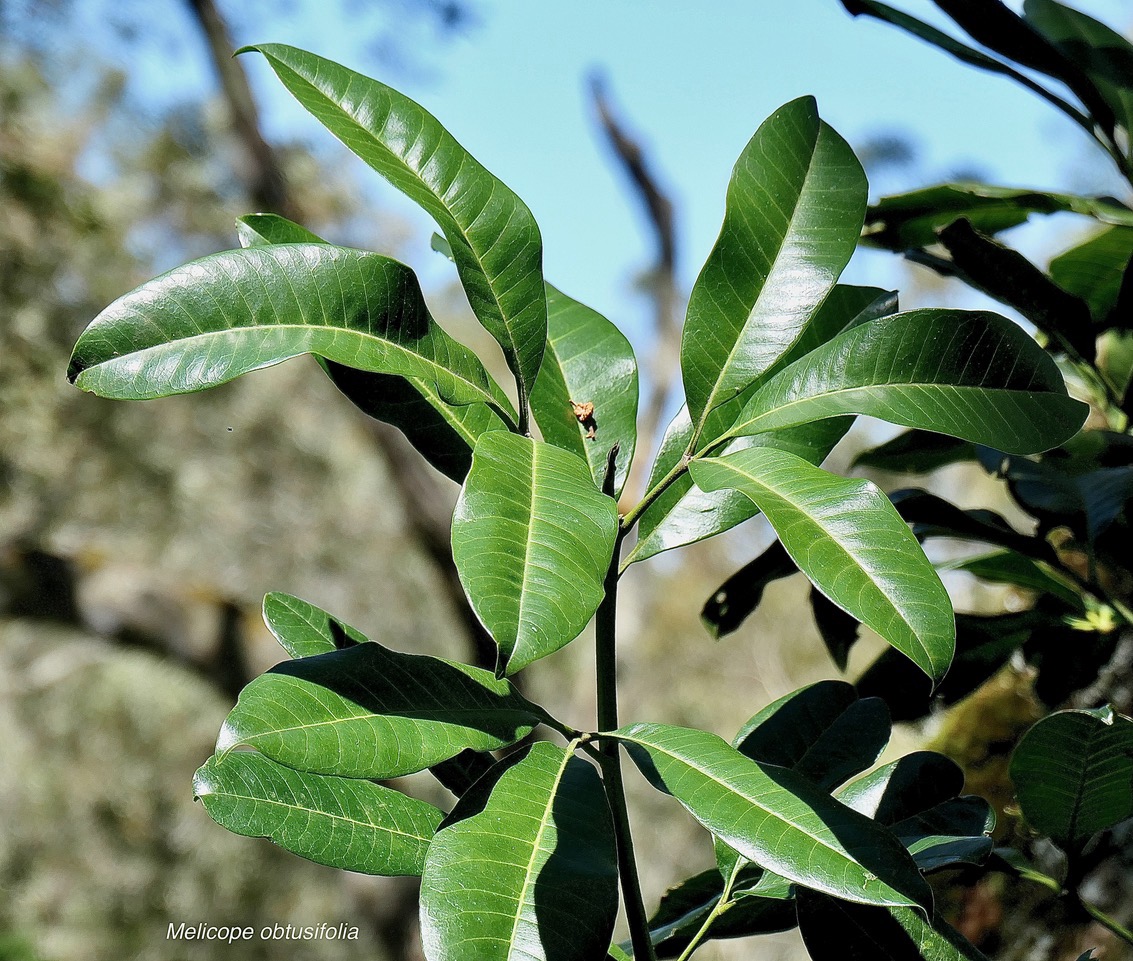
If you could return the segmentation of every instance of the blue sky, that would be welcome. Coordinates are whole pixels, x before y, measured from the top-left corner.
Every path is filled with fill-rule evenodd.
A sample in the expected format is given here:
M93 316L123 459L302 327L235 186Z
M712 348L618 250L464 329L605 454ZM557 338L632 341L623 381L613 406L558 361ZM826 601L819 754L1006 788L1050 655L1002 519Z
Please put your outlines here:
M542 227L547 278L633 331L643 308L631 292L632 275L648 263L650 251L641 216L594 128L584 80L594 67L606 72L614 100L652 158L654 167L678 205L681 279L691 284L719 229L730 166L759 123L780 104L804 94L816 95L822 116L855 146L888 131L906 135L918 151L918 162L903 175L912 183L937 182L957 170L981 170L990 180L1022 186L1101 191L1113 187L1080 130L1011 81L972 70L886 25L845 14L838 0L727 0L698 4L669 0L478 1L479 24L463 37L437 44L427 41L419 30L405 35L415 57L429 65L428 72L381 76L429 108L467 148L526 200ZM380 76L358 38L340 18L307 14L266 28L265 34L237 39L287 41ZM327 146L331 138L286 95L264 64L250 56L248 63L271 132ZM379 204L421 225L422 242L412 264L428 279L443 268L428 251L429 221L380 182L373 192ZM1073 4L1121 29L1133 25L1128 0L1072 0ZM848 280L891 283L894 273L876 256L855 258ZM907 11L932 20L934 8L927 0L893 1Z

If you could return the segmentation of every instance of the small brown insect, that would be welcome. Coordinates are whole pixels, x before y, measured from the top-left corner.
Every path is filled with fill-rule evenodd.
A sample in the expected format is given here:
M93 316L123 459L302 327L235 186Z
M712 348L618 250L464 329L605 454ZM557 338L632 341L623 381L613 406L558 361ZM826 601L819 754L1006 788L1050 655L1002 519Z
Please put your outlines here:
M584 402L580 403L570 400L571 407L574 415L583 426L587 427L587 433L586 438L593 441L596 437L596 423L594 419L595 408L593 402Z

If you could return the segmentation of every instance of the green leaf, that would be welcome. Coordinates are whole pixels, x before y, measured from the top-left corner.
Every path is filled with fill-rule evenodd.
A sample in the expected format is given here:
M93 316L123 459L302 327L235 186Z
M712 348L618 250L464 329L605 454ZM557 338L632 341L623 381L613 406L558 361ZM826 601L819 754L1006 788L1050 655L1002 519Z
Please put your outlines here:
M1078 611L1084 610L1082 598L1069 582L1053 573L1045 566L1014 551L995 552L938 566L938 570L957 570L966 572L991 583L1009 584L1040 593L1053 595Z
M1025 0L1024 19L1049 41L1069 60L1079 65L1113 112L1117 122L1128 131L1133 130L1133 46L1120 34L1093 18L1053 0Z
M1099 324L1129 328L1131 318L1109 318L1117 304L1123 281L1133 255L1133 229L1126 227L1109 227L1052 259L1049 268L1051 278L1062 288L1087 302L1095 321Z
M726 436L738 436L789 427L826 417L848 414L866 414L909 427L936 431L1014 453L1031 453L1057 446L1075 434L1088 414L1087 406L1068 397L1062 377L1052 359L1018 326L991 312L925 309L882 318L845 332L781 372L755 392Z
M929 922L917 911L907 908L872 907L847 903L816 892L800 891L797 900L798 921L804 942L812 961L989 961L985 956L938 915Z
M889 441L860 453L853 460L851 467L865 467L897 473L925 474L955 463L970 461L975 459L974 445L967 441L928 431L914 429L903 432Z
M710 439L704 430L706 415L747 388L789 349L832 288L855 249L865 210L867 190L866 177L848 145L819 118L814 99L807 97L785 104L761 125L738 159L728 188L724 221L719 238L692 290L681 346L682 373L696 438Z
M368 641L365 635L310 603L286 593L272 592L266 595L263 602L263 619L270 632L289 655L297 659L330 652Z
M279 215L268 213L245 215L236 220L237 233L241 246L245 248L261 245L304 243L327 243L323 239L306 228Z
M487 374L473 353L448 336L429 316L415 275L404 265L376 254L321 244L294 244L225 251L179 267L121 297L102 312L78 339L67 376L79 387L102 396L124 399L145 399L195 391L225 383L245 373L308 353L362 369L417 377L437 385L438 392L451 403L492 402Z
M733 490L706 492L695 485L687 473L677 479L642 515L638 524L638 540L624 558L622 568L647 559L659 553L699 541L723 532L756 515L760 510L750 499ZM737 439L726 450L741 450L753 446L766 446L789 451L813 463L820 463L844 435L852 422L850 418L824 420L785 431ZM687 409L682 407L667 429L649 479L650 489L678 464L693 432ZM709 417L709 424L717 422L715 413ZM721 430L726 427L725 418L720 418Z
M368 781L298 772L251 752L232 752L222 759L214 756L196 772L193 783L194 796L201 801L210 817L229 831L244 836L267 837L285 849L313 861L340 869L378 875L421 875L427 847L444 814L432 805Z
M701 614L701 621L712 636L719 639L735 631L760 604L765 588L769 583L797 573L797 566L777 539L760 555L727 579L704 603Z
M832 659L841 672L847 671L849 653L858 640L860 632L860 623L852 616L833 603L823 594L812 585L808 597L816 627Z
M1011 758L1010 773L1022 812L1030 824L1073 853L1093 835L1133 816L1133 721L1106 707L1093 710L1060 711L1038 721L1023 737Z
M237 745L249 745L274 760L300 770L358 778L391 778L419 771L452 757L467 748L484 751L505 747L525 737L543 717L540 710L520 696L509 682L495 679L489 672L439 658L394 652L374 642L280 664L247 684L221 730L216 749L222 756Z
M538 226L526 205L504 184L477 162L429 112L392 88L318 56L281 44L262 44L241 49L259 51L294 97L349 149L432 216L450 243L460 279L476 316L500 344L518 383L521 421L540 365L547 336L547 312L542 271L542 245Z
M899 252L911 249L927 247L937 243L937 231L963 217L980 232L991 235L1023 223L1033 214L1047 215L1062 212L1073 212L1106 223L1133 226L1133 211L1111 198L1082 196L1035 191L965 182L931 186L884 198L868 209L863 237L866 243Z
M954 650L954 625L951 603L936 573L890 502L870 481L840 479L791 454L769 448L752 448L725 456L692 463L689 467L698 486L706 490L739 489L762 509L790 555L815 586L840 607L877 632L937 682L946 672Z
M984 509L962 510L944 499L923 490L910 488L890 493L890 499L903 519L912 524L914 534L920 540L936 537L942 537L981 542L1009 548L1027 556L1053 561L1056 556L1047 543L1040 538L1019 534L1000 514Z
M499 646L497 675L512 674L569 643L585 628L604 596L603 583L612 555L618 527L617 502L595 489L589 467L580 457L549 444L498 430L481 436L453 517L453 557L463 585L476 614Z
M546 441L576 454L588 462L596 487L602 489L608 453L615 443L619 445L615 471L615 498L621 493L635 449L638 396L638 378L636 360L628 340L608 319L548 285L548 341L543 363L531 396L532 413ZM592 415L580 418L572 405L593 404Z
M544 741L509 756L462 798L429 847L421 888L421 932L427 961L542 959L590 961L607 953L618 908L618 880L613 825L602 783L594 766Z
M995 826L996 820L994 812L986 800L975 795L948 799L928 810L895 824L893 828L894 832L910 852L921 871L927 873L959 864L981 865L991 853L994 845L990 835Z
M702 825L749 860L792 881L856 902L930 907L933 896L906 851L891 833L841 804L791 771L749 760L714 734L658 724L636 724L614 733L626 745L635 763L658 789L674 795Z
M882 824L893 825L915 816L955 797L964 787L964 775L962 769L948 757L935 752L917 751L872 771L839 790L836 794L842 803Z

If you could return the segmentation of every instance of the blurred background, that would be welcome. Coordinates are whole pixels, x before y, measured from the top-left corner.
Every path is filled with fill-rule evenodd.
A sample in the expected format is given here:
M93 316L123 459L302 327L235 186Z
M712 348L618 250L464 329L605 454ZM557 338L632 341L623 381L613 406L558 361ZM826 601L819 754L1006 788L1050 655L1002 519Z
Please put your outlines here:
M230 57L241 44L274 39L308 48L393 84L424 104L484 163L527 201L543 230L548 280L616 321L632 340L645 374L640 465L680 403L675 362L684 297L715 237L731 164L760 122L781 103L808 92L864 160L875 196L967 175L1028 187L1107 193L1119 189L1076 129L1014 85L968 70L878 24L852 21L835 0L699 5L596 0L554 5L485 0L0 0L0 876L0 961L198 961L279 956L271 941L236 946L166 942L167 923L357 924L361 940L288 945L285 956L303 961L417 958L414 884L342 874L223 831L192 803L190 782L242 684L283 657L258 617L263 593L276 589L304 597L394 648L472 659L482 641L462 604L447 558L447 527L457 487L415 460L397 433L367 420L340 397L313 362L295 361L204 394L132 405L103 401L70 388L63 377L70 348L82 328L112 299L175 263L236 245L233 217L256 210L278 210L333 241L397 256L420 272L433 314L466 342L488 353L446 262L428 251L432 226L293 104L255 56ZM771 540L759 519L721 538L631 568L622 606L623 716L704 727L728 737L755 711L798 685L838 674L812 626L799 576L770 585L760 610L735 635L717 643L699 622L700 607L725 577ZM677 806L634 779L633 814L649 904L677 879L713 863L710 843ZM580 728L593 718L592 643L587 636L523 674L528 693ZM860 252L846 279L901 289L903 307L971 302L971 295L882 253ZM933 484L962 505L987 504L995 489L985 475L960 465L934 474ZM1036 256L1070 245L1076 226L1060 215L1013 233L1013 242ZM704 949L703 958L799 958L794 934ZM898 728L889 756L926 744L963 753L962 738L933 720ZM831 468L846 471L855 452L887 435L863 423L834 451ZM1127 0L1079 0L1078 7L1124 30L1133 24ZM1010 598L983 595L959 577L947 582L963 610L1000 609ZM1008 745L1032 714L1022 693L1014 716L980 719L1005 728ZM974 904L960 926L973 939L997 907ZM859 644L847 672L857 674L880 647ZM931 20L926 2L905 7Z

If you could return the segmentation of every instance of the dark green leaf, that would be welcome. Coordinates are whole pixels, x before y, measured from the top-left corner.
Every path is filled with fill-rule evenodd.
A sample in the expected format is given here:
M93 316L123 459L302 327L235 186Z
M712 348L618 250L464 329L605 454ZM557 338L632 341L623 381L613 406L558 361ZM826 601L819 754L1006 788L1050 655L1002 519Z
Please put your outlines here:
M575 453L588 462L596 487L602 488L608 453L615 443L619 445L615 476L615 498L621 492L634 454L638 397L637 364L627 338L606 318L548 285L548 345L531 397L532 412L545 441ZM587 404L594 405L589 416L584 416ZM576 412L575 405L582 405L582 414Z
M271 592L266 595L263 602L263 619L270 632L292 658L302 658L330 652L367 641L365 635L313 605L289 594L278 592Z
M369 781L302 773L280 765L257 753L231 752L221 760L214 756L196 772L193 784L194 796L202 801L208 816L233 833L254 837L268 837L283 848L311 860L345 870L381 875L420 875L424 866L426 849L444 814L430 805Z
M590 961L607 953L618 908L618 877L612 820L600 778L594 766L543 741L508 757L461 799L429 847L422 883L421 926L424 953L427 961L504 961L521 957L535 961Z
M876 907L852 904L810 891L799 891L797 908L800 931L812 961L989 961L986 957L941 918L933 917L931 924L917 911L907 908Z
M1099 325L1112 326L1128 329L1133 319L1128 317L1111 316L1118 302L1123 282L1133 255L1133 230L1129 227L1109 227L1054 258L1049 265L1050 276L1060 287L1082 299L1089 305L1093 318Z
M913 661L935 682L943 677L953 656L954 628L951 603L937 575L888 499L871 482L838 478L793 455L768 448L751 448L734 454L692 463L689 467L698 486L705 489L735 488L752 498L768 518L788 552L811 581L835 603L866 624Z
M774 581L797 573L798 568L777 539L760 555L726 580L704 604L701 614L702 623L713 637L719 639L735 631L758 606L767 585Z
M727 194L725 217L721 233L691 293L681 350L683 379L697 439L711 440L704 428L706 415L747 388L789 349L832 288L855 248L865 210L867 187L864 173L849 146L819 118L814 98L801 98L778 109L757 131L735 165Z
M261 245L304 243L326 243L323 239L304 227L276 214L261 213L244 216L236 219L237 233L241 246L245 248Z
M991 583L1011 584L1031 591L1053 595L1079 611L1084 610L1081 596L1067 581L1051 572L1046 566L1013 551L1000 551L939 566L938 570L955 570L964 571Z
M528 208L511 190L476 161L435 118L415 102L387 86L321 57L281 44L266 44L242 49L259 51L294 97L350 149L398 189L432 215L449 242L462 284L475 314L501 346L519 386L521 420L541 362L547 330L540 232Z
M247 684L220 732L217 749L221 755L240 744L252 746L272 759L300 770L360 778L390 778L418 771L452 757L467 748L484 751L506 747L530 733L542 716L538 709L521 697L509 682L498 680L486 671L434 657L397 653L372 642L279 665Z
M957 796L964 786L964 773L956 763L942 754L926 751L917 751L872 771L839 790L836 795L842 803L884 825L895 825L926 811Z
M1073 852L1098 832L1133 816L1133 722L1107 707L1093 710L1061 711L1040 720L1024 735L1011 758L1010 772L1021 810L1029 823L1061 846Z
M453 518L453 557L463 585L476 614L499 646L498 675L511 674L566 645L583 631L602 599L604 578L611 559L618 526L617 502L596 490L588 464L579 457L556 446L498 430L482 436L476 446L472 467L461 493Z
M1017 325L990 312L924 309L882 318L843 333L775 376L754 393L726 436L739 436L780 429L841 414L867 414L905 426L937 431L1012 452L1029 453L1054 447L1077 432L1089 409L1067 396L1062 376L1049 356Z
M812 586L809 592L809 600L816 627L835 665L843 672L847 670L849 652L858 639L861 624L854 618L828 599L823 593Z
M865 467L897 473L926 474L951 464L975 459L974 445L967 441L928 431L914 429L906 431L877 447L863 451L856 456L851 467Z
M920 540L936 537L944 537L975 541L1007 547L1027 556L1053 560L1055 555L1043 539L1019 534L1001 515L985 509L962 510L940 497L919 489L905 489L891 493L890 498L903 519L912 524L915 536Z
M982 864L992 852L993 844L990 834L995 826L995 815L987 801L974 795L949 799L926 811L895 824L892 829L909 850L920 869L926 873L961 864Z
M224 383L244 374L309 352L360 369L418 377L435 385L449 403L494 402L485 370L473 353L449 337L429 316L415 276L406 266L379 255L319 243L257 247L214 254L171 271L118 299L98 316L77 342L67 376L82 389L117 399L144 399L194 391Z
M478 779L486 774L494 766L495 758L490 753L465 749L455 756L432 766L430 771L444 787L450 791L454 796L459 797L466 793Z
M894 836L865 817L844 806L791 771L751 761L713 734L657 724L638 724L621 730L615 735L626 744L636 764L658 789L674 795L703 826L747 859L795 882L857 902L931 907L931 893L911 859Z
M911 192L884 198L868 210L863 238L867 243L900 252L910 249L931 246L937 242L937 230L963 217L982 233L993 234L1025 222L1030 215L1073 212L1107 223L1133 226L1133 211L1113 199L1032 191L973 183L954 183L921 188Z

